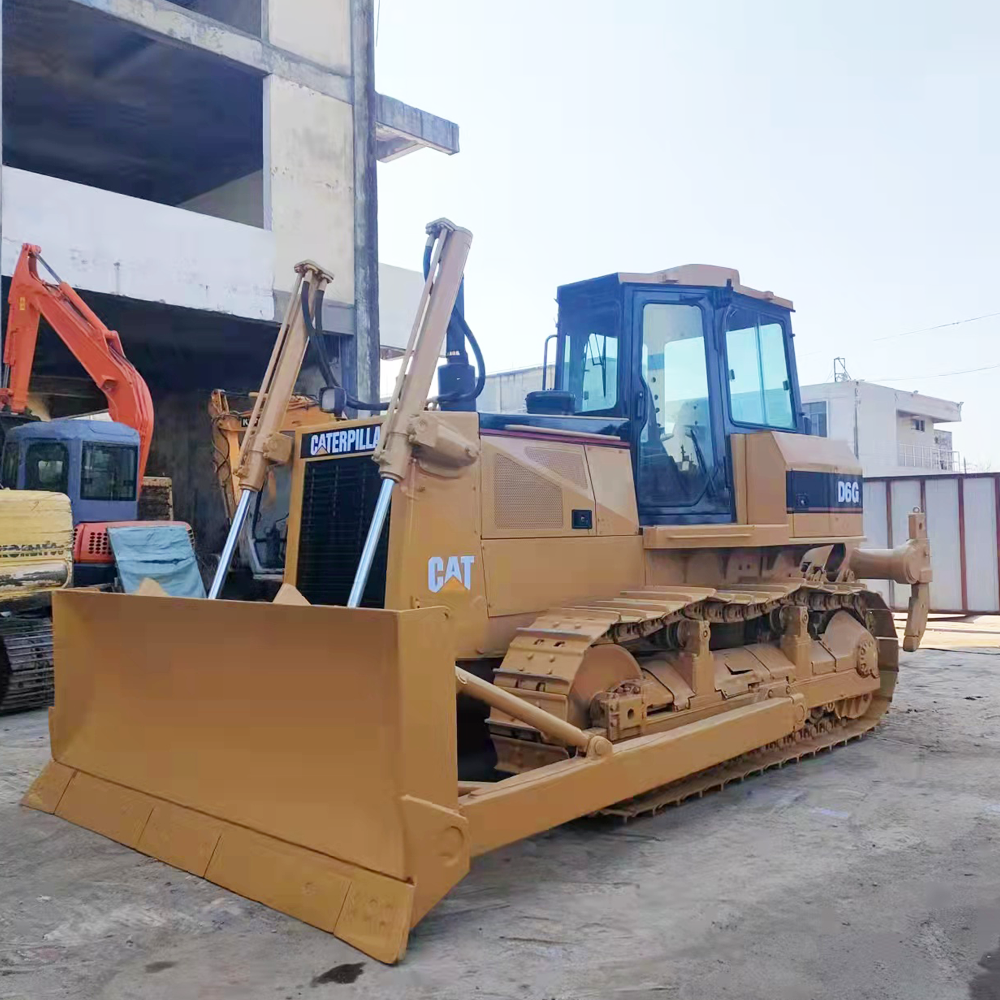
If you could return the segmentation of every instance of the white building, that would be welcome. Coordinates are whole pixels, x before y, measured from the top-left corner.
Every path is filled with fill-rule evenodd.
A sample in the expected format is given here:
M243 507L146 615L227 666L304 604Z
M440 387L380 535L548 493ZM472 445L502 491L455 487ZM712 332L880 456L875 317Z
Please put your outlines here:
M961 471L959 453L952 448L952 432L936 425L956 423L961 420L961 403L862 381L850 380L801 387L803 410L810 419L812 433L846 441L860 460L865 477L913 475L919 469L921 475Z
M525 413L527 393L542 389L542 365L488 374L483 391L477 400L477 409L481 412L508 413ZM554 382L554 369L550 364L546 386L552 389Z

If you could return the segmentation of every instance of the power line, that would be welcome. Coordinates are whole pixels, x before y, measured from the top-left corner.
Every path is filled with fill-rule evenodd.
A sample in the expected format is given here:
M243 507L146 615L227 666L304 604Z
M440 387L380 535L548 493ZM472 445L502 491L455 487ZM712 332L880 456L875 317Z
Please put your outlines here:
M919 334L967 324L991 318L1000 317L1000 311L936 325L870 339L868 342L876 342Z
M871 343L900 338L964 325L992 318L1000 317L1000 312L993 312L927 327L866 339L865 343ZM827 352L821 350L800 356L802 360L822 354Z
M992 365L969 369L947 372L900 377L882 377L871 379L866 379L865 381L881 383L882 382L888 382L909 381L952 376L962 375L966 374L992 370L1000 368L1000 363Z

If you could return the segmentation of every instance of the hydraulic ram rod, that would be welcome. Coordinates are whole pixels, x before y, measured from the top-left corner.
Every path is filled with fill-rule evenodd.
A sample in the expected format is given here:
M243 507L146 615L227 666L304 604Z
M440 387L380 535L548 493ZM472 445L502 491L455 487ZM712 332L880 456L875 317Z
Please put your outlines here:
M242 491L208 595L208 599L217 599L227 576L250 506L251 501L256 491L245 487Z
M298 377L308 344L308 328L303 303L303 291L310 310L315 310L332 275L311 261L304 261L296 266L297 278L282 325L277 336L268 367L256 398L249 424L244 434L236 476L241 488L241 494L209 593L209 599L217 599L225 582L254 498L263 488L269 470L273 465L289 460L291 443L281 432L282 423Z
M372 564L390 506L391 498L395 483L394 479L386 478L382 480L374 512L346 607L359 607L369 577Z

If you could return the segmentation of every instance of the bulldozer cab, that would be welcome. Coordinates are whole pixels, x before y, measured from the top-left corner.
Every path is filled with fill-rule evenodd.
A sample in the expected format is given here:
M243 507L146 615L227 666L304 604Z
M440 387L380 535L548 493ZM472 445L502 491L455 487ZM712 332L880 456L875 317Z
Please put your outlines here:
M645 524L722 523L736 520L730 435L765 430L805 433L792 341L790 301L741 285L737 270L713 266L689 265L651 274L615 274L560 287L554 393L534 393L528 410L603 419L602 432L617 434L630 443L640 521Z

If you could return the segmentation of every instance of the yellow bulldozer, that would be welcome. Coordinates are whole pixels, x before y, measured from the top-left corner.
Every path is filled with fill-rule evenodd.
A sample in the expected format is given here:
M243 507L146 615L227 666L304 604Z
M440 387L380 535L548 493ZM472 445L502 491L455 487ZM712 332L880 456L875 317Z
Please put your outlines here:
M843 443L804 434L788 300L742 285L736 270L692 265L649 274L614 274L560 288L554 387L531 395L525 415L475 413L476 378L466 354L460 292L471 234L443 220L429 227L425 291L387 413L300 428L292 442L279 430L328 274L306 263L242 444L240 500L212 594L216 596L268 463L290 461L293 471L284 584L273 604L141 595L61 592L55 599L56 701L51 717L52 758L24 801L317 926L387 963L403 956L410 929L466 874L475 855L599 811L631 817L859 737L879 723L893 696L900 652L893 615L863 579L892 579L912 587L903 647L916 649L925 626L930 570L923 514L910 516L911 540L892 552L862 549L862 480L857 461ZM443 344L446 361L431 391Z

